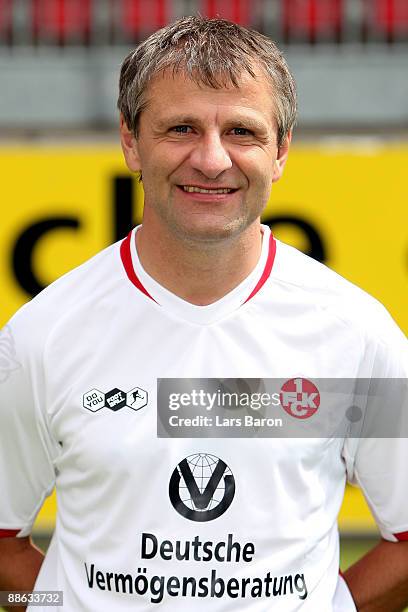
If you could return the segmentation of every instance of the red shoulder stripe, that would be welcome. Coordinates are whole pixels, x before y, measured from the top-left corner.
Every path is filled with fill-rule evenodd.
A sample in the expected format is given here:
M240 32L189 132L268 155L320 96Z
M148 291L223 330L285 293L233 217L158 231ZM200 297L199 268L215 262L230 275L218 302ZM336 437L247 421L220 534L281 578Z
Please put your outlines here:
M131 255L131 249L130 247L132 235L132 230L128 235L122 242L120 247L120 251L121 259L127 275L129 279L141 292L152 300L157 303L154 299L148 292L143 285L137 276L134 270Z
M253 290L244 303L248 302L262 287L265 283L269 277L271 273L274 261L276 252L276 241L271 231L269 242L269 248L268 255L264 270L261 277Z

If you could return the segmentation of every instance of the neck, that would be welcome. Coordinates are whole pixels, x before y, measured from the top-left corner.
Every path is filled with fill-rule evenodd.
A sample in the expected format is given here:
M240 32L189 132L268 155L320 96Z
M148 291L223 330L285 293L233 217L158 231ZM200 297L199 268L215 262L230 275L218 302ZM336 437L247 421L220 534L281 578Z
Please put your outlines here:
M262 242L259 218L237 236L209 243L182 241L167 228L153 229L150 223L143 224L136 234L136 243L139 259L145 271L161 285L179 297L193 304L202 306L210 304L220 299L243 281L254 269L260 257Z

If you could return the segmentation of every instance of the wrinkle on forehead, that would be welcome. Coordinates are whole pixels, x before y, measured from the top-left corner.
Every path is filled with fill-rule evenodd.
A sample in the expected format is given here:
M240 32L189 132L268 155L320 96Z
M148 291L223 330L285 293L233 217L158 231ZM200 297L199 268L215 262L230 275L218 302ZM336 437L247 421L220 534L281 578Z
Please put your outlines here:
M157 72L152 76L152 80L158 75L168 75L173 77L184 76L186 80L194 81L198 86L209 87L216 89L234 87L239 88L242 75L246 75L254 79L261 78L270 78L261 63L252 58L247 64L247 68L238 71L236 66L230 65L228 70L228 65L223 66L218 69L211 71L207 71L199 68L189 67L186 62L182 60L171 65L164 65L161 69L159 65Z
M210 89L215 92L226 91L237 91L246 87L246 85L254 82L259 83L264 82L270 89L272 101L275 98L271 81L265 70L259 65L253 65L253 72L243 71L237 79L227 71L218 73L213 76L211 82L204 79L199 71L193 71L192 75L182 68L178 71L175 66L165 68L156 73L151 79L144 95L145 103L149 104L149 92L156 87L159 81L175 81L181 78L186 83L194 83L199 89L204 91Z

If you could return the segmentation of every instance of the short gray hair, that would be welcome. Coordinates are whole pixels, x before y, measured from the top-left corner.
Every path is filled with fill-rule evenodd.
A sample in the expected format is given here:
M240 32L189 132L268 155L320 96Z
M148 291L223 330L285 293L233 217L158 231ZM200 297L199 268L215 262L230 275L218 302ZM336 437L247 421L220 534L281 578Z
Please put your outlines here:
M139 116L147 103L145 94L149 81L160 72L169 69L175 74L181 70L195 82L218 89L230 85L238 87L241 74L246 71L255 79L254 64L260 65L270 80L274 94L278 135L278 145L282 144L288 133L295 125L297 109L295 82L283 55L272 40L256 31L244 27L223 19L197 16L189 16L180 19L153 33L124 59L121 69L119 87L118 107L129 129L137 136Z

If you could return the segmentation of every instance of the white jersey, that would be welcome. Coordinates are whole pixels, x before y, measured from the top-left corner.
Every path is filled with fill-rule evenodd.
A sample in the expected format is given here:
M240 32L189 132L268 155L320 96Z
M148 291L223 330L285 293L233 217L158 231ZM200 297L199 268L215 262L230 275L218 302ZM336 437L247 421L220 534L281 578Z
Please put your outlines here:
M283 438L164 438L157 435L157 379L281 378L312 381L316 377L403 378L408 374L405 339L381 304L322 265L275 239L263 225L263 246L258 265L242 283L218 301L207 306L192 305L166 290L144 271L136 254L135 229L123 242L112 245L47 288L14 316L0 334L0 489L0 528L2 536L27 536L43 502L56 484L58 509L55 533L35 586L37 590L63 590L65 612L101 612L160 609L194 611L323 611L350 612L356 609L339 571L338 517L347 478L361 486L384 537L392 541L408 539L408 447L405 439Z

